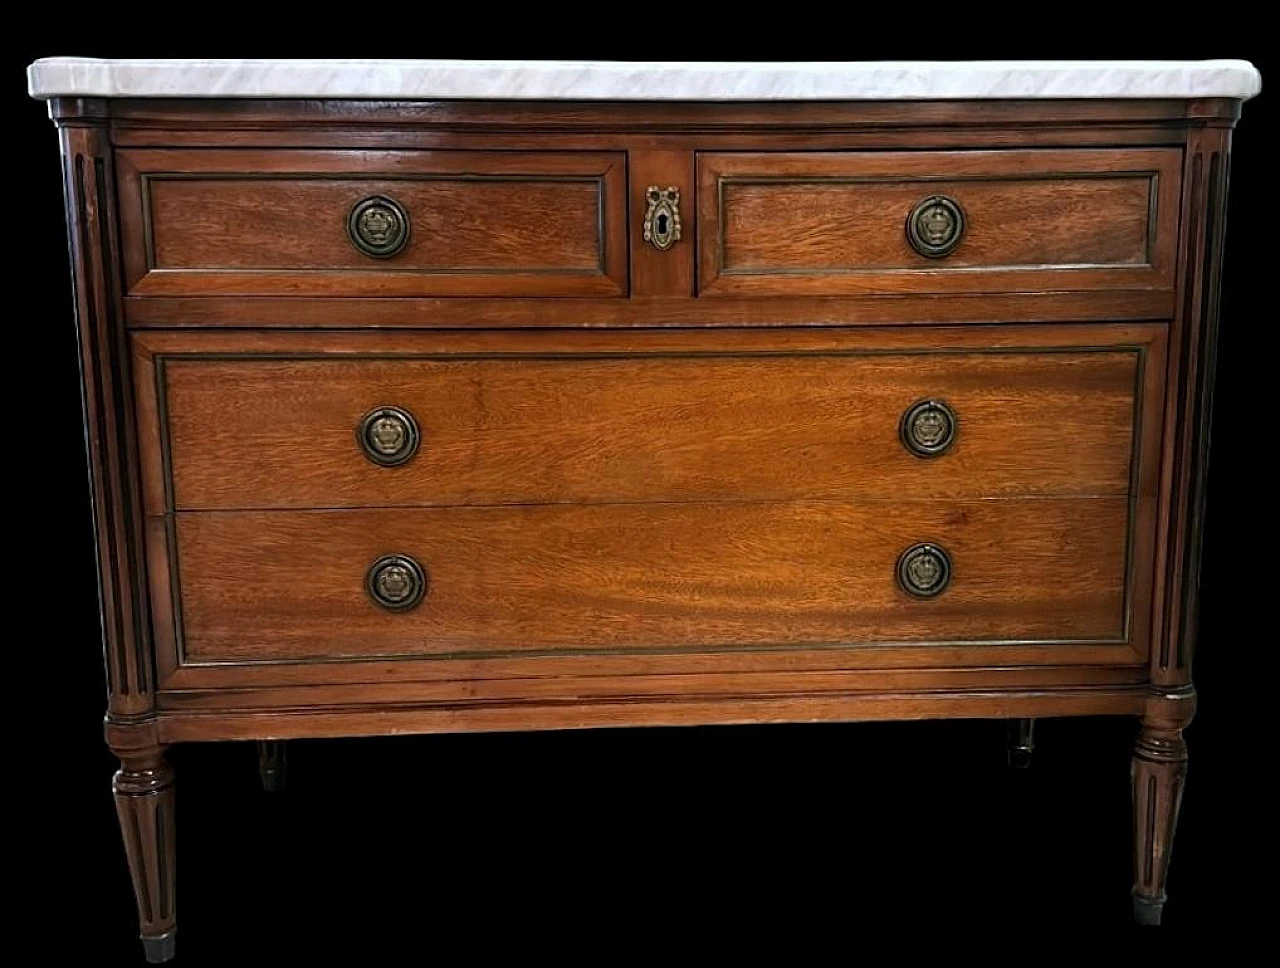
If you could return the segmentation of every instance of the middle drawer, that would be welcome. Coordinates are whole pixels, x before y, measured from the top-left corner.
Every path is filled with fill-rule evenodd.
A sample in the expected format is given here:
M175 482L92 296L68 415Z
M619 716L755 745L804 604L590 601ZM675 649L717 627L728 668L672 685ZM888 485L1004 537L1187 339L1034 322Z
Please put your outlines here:
M383 334L260 336L250 345L216 334L148 334L135 337L143 424L158 427L156 447L145 447L148 511L675 501L1050 495L1121 496L1130 492L1149 328L965 328L916 332L741 334L728 346L722 336L576 333L564 337L437 334L423 339Z

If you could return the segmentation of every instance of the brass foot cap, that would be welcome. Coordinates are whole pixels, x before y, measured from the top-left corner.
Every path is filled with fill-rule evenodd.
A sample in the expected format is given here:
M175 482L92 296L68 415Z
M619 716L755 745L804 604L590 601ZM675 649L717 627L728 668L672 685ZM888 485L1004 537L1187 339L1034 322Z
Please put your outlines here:
M1162 913L1164 905L1164 900L1146 898L1135 895L1133 901L1134 920L1138 925L1151 926L1161 926Z
M158 964L168 962L174 958L176 951L176 928L163 935L156 937L142 937L146 961L150 964Z

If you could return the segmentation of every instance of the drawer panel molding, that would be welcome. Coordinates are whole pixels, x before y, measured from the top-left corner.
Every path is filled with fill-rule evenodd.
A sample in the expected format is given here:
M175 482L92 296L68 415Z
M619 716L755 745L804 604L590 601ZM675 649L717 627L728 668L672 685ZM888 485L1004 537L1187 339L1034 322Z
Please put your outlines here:
M986 151L701 153L698 157L699 289L702 295L747 296L855 295L959 292L984 293L1123 289L1172 290L1176 257L1181 154L1177 149L1027 150Z
M627 291L625 154L619 152L307 151L127 149L118 152L127 294L131 296L620 296Z

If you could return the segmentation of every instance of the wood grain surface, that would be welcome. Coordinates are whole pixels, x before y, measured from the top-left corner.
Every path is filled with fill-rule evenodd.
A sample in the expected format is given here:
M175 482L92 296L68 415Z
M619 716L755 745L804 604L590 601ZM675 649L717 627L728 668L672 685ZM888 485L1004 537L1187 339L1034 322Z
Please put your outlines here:
M176 507L183 509L456 505L836 497L883 499L902 496L1124 495L1130 486L1139 350L1085 351L862 352L849 355L706 355L606 358L596 356L447 359L170 358L163 366L163 389ZM423 433L419 453L403 466L381 468L363 455L354 433L364 413L390 404L411 412ZM944 399L959 417L956 444L939 458L922 459L909 453L899 439L899 419L912 404L924 398Z
M661 649L911 641L1072 639L1111 640L1123 638L1128 502L1121 497L846 504L826 502L477 508L463 509L180 513L176 524L183 601L184 655L190 661L296 659L594 649ZM392 553L414 556L428 572L430 587L423 604L409 613L387 613L365 595L365 572L376 558ZM946 546L955 563L952 586L933 600L914 600L895 585L895 562L904 549L926 539Z
M120 153L124 199L126 264L132 294L344 295L616 295L626 290L626 208L623 155L612 153L359 152L129 151ZM388 195L407 210L412 228L408 248L391 259L374 259L357 250L347 235L347 215L357 202L372 195Z
M861 292L1022 291L1029 289L1172 288L1178 212L1179 152L1162 148L1121 151L1057 151L849 153L700 153L698 202L701 292L743 295L851 294ZM966 230L956 251L934 260L917 254L908 244L904 226L915 204L937 193L952 197L965 212Z
M1144 717L1135 751L1136 913L1159 921L1196 694L1191 679L1231 132L1241 104L1228 99L720 104L56 99L48 106L61 131L107 662L108 742L123 764L115 788L149 958L171 957L175 883L171 742L641 725L1134 714ZM374 393L418 411L426 442L415 462L390 472L360 464L351 424ZM347 246L344 220L351 202L380 191L410 207L415 241L396 261L368 265ZM944 396L961 415L956 450L932 463L908 458L895 443L898 409L915 393ZM953 194L969 219L963 243L944 260L923 260L905 245L904 219L921 196ZM415 612L384 613L363 592L367 564L390 552L415 554L430 573L431 590ZM954 584L935 600L909 599L893 581L897 553L921 539L943 544L955 560ZM686 238L663 254L639 240L647 184L680 188ZM388 506L303 511L306 503Z

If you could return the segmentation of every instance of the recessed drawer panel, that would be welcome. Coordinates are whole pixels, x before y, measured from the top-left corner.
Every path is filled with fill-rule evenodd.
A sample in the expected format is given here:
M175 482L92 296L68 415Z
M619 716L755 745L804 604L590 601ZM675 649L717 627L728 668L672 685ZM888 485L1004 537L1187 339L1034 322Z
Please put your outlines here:
M130 295L607 296L624 294L627 284L625 169L623 153L602 152L306 151L126 149L118 154L127 282Z
M1173 289L1181 157L1177 149L874 152L703 153L698 156L698 232L700 292L707 295L851 295L872 293L1011 292L1105 289Z
M182 655L185 663L324 660L640 649L678 652L758 647L806 649L818 645L1056 641L1120 641L1126 637L1127 498L1029 500L745 503L267 512L179 513L176 520L177 586L181 588Z
M149 509L227 509L829 498L1122 495L1130 493L1144 396L1153 392L1160 373L1145 366L1148 340L1158 331L1099 327L1068 331L959 329L946 332L947 350L920 342L928 335L866 332L742 340L737 351L714 350L714 339L698 335L561 337L555 345L527 336L462 340L423 335L415 337L279 335L237 351L229 338L194 333L139 337L143 400L156 400L166 485L151 488Z

